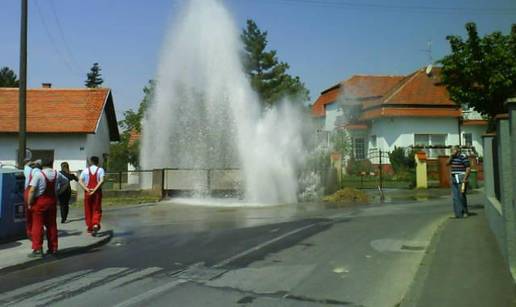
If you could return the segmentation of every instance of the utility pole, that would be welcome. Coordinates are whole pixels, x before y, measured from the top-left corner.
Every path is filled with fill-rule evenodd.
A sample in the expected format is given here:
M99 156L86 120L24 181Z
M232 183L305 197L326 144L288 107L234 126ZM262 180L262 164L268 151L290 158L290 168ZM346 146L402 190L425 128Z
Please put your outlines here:
M27 54L28 10L28 0L21 0L21 25L20 46L19 91L19 136L18 159L18 167L23 168L26 151L26 100L27 78Z

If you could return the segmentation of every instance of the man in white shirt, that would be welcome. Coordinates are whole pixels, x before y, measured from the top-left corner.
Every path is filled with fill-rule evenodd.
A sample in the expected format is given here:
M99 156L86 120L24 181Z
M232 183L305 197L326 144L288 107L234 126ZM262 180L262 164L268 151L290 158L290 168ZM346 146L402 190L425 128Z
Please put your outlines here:
M36 173L40 171L41 165L41 160L32 161L28 160L25 160L24 170L23 170L25 178L24 191L24 203L25 207L26 227L26 233L28 238L32 240L31 230L32 232L32 215L30 211L28 206L29 194L30 189L29 184L32 178Z
M89 167L83 170L79 178L79 183L85 191L84 201L85 219L87 227L87 231L93 235L91 236L96 236L101 227L100 223L102 215L102 192L101 188L104 182L104 177L105 173L103 168L99 167L99 158L93 155L89 160Z
M57 195L61 188L65 188L69 180L58 172L52 169L53 161L45 158L42 162L42 170L33 174L32 178L29 184L30 187L28 201L28 206L31 212L32 218L32 247L33 251L28 257L43 257L43 252L42 248L44 227L46 228L46 235L48 243L48 254L54 254L57 252L58 244L56 217L57 213Z

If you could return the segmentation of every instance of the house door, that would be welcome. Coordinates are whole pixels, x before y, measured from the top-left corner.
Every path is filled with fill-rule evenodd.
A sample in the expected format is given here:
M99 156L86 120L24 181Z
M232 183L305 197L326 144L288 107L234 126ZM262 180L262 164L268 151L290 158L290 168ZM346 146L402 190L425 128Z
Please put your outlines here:
M52 161L54 161L54 150L31 150L32 154L32 158L33 162L35 160L41 159L41 160L45 159L49 159Z

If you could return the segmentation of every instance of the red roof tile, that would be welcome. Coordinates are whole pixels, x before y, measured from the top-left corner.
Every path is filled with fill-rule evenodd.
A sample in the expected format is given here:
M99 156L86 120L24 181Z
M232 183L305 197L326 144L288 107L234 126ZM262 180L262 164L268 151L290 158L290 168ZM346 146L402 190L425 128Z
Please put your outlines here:
M486 120L480 120L476 119L474 120L464 120L463 123L464 126L481 126L488 125L488 121Z
M383 104L400 104L423 105L456 105L450 98L446 87L440 83L440 68L437 67L432 69L430 76L426 74L425 69L421 69L410 75L402 81L398 87L394 88L386 94L383 100Z
M340 94L341 89L341 85L340 83L336 85L335 85L328 89L322 92L320 96L312 106L312 115L315 117L324 117L325 115L325 105L337 101Z
M40 89L27 89L27 133L95 133L103 111L106 110L111 138L115 141L119 138L115 112L110 89L105 88L91 89L67 89L42 88ZM19 94L17 88L0 88L0 133L16 133L19 129Z
M344 82L344 90L343 90L345 98L356 98L379 97L383 96L386 93L402 80L404 79L404 76L375 76L355 75L349 79Z

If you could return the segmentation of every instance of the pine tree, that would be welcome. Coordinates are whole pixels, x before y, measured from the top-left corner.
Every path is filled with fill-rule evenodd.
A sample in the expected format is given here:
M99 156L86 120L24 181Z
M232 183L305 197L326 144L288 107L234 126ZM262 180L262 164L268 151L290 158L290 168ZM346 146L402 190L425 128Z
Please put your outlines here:
M0 87L19 87L19 81L15 72L8 67L3 67L0 71Z
M100 77L102 76L100 72L102 70L98 63L94 63L92 67L91 68L89 73L87 73L87 79L85 82L85 86L89 88L96 88L100 87L103 84L104 80Z
M245 47L245 51L243 57L244 68L250 79L252 88L257 92L266 106L272 106L284 97L305 101L309 100L309 92L298 76L292 77L286 72L290 68L287 63L278 61L276 50L266 51L267 45L267 32L262 32L253 20L247 20L247 27L243 31L241 38Z

